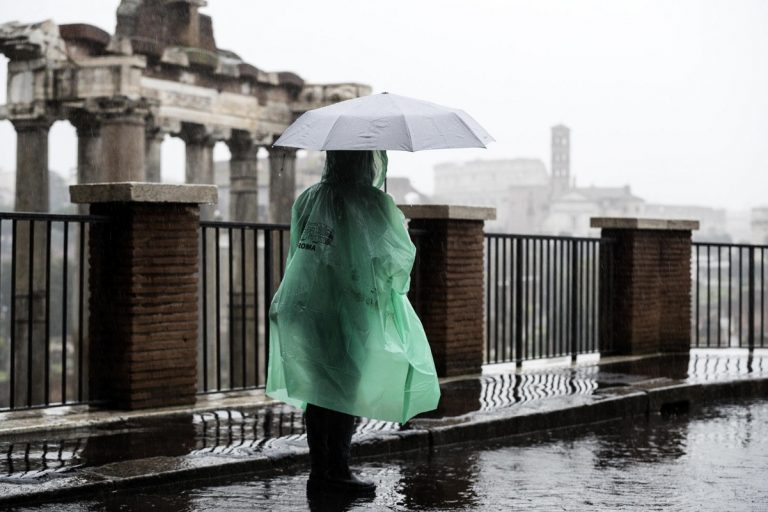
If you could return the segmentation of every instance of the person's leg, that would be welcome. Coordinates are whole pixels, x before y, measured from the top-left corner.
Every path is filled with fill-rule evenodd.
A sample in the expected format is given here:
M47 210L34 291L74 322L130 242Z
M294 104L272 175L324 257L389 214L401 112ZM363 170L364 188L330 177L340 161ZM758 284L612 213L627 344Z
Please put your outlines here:
M355 417L344 413L328 410L327 415L328 441L328 483L337 488L348 491L357 492L371 492L375 490L375 483L359 479L352 473L349 467L349 461L351 450L351 441L355 428Z
M325 480L328 472L328 438L327 417L328 410L308 403L304 415L306 428L307 440L310 451L310 462L311 466L310 471L309 482L313 483Z

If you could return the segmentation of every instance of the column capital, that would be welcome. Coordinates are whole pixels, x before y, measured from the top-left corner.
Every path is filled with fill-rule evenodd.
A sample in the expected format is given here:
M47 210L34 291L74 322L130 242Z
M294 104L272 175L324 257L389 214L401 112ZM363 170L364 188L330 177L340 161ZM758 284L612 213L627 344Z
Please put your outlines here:
M231 155L231 159L235 161L250 160L256 160L259 147L256 136L249 132L241 130L233 130L230 138L225 141L229 148Z
M103 120L102 116L85 110L80 109L73 112L68 118L69 122L75 127L78 137L96 137L100 135L100 131Z
M16 132L45 130L49 130L55 120L52 116L37 116L39 117L10 119Z
M154 116L149 116L147 119L145 131L147 140L155 140L161 142L164 140L165 136L169 134L170 132L168 128L159 124Z
M218 132L215 128L211 126L194 123L183 122L181 125L181 129L178 135L186 144L193 144L213 147L218 141L222 139L222 133Z

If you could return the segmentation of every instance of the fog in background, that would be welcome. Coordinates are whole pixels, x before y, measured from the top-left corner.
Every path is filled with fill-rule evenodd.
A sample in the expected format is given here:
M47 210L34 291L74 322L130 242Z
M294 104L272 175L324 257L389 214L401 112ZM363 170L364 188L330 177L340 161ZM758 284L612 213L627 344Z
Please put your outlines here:
M372 85L375 92L388 91L465 109L493 134L498 141L487 150L454 150L410 154L391 152L391 175L410 175L416 187L428 193L432 190L432 164L444 161L486 158L534 157L549 163L549 127L560 122L572 128L572 172L579 185L631 185L633 193L649 201L742 209L768 204L768 4L762 0L704 1L684 0L597 0L465 1L428 0L375 3L350 0L296 1L210 0L203 12L212 15L217 46L234 51L254 66L270 71L291 70L310 82L355 81ZM53 20L58 23L85 22L114 33L117 0L0 0L0 22ZM76 141L73 127L60 121L50 131L50 168L67 175L76 164ZM164 178L173 182L183 180L183 144L178 139L164 145ZM15 169L15 134L11 123L0 121L0 169ZM0 82L6 83L6 58L0 58ZM216 158L226 158L225 145L218 144ZM1 88L0 103L5 103L5 87Z

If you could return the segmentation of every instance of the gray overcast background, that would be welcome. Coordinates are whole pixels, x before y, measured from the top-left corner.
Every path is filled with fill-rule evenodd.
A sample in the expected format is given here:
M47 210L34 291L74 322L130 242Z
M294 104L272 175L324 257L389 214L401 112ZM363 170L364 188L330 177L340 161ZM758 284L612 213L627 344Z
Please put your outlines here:
M217 46L234 51L262 70L293 70L310 82L356 81L373 85L374 92L389 91L465 109L493 134L498 141L490 149L391 154L391 174L411 176L419 189L431 191L434 162L480 158L535 157L548 161L549 126L563 122L573 129L572 171L581 185L631 185L635 193L648 201L716 206L737 209L768 204L768 2L762 0L546 0L512 1L390 0L386 2L351 0L300 1L210 0L204 11L213 17ZM38 21L49 17L59 23L86 22L113 33L118 0L0 0L0 21ZM56 123L51 133L50 167L65 174L76 165L75 131L66 123ZM177 181L183 178L183 150L179 140L164 144L164 179ZM0 122L0 168L14 169L15 135L10 122ZM6 83L6 59L0 60L0 82ZM216 156L226 158L225 146L219 145ZM4 86L0 103L6 103Z

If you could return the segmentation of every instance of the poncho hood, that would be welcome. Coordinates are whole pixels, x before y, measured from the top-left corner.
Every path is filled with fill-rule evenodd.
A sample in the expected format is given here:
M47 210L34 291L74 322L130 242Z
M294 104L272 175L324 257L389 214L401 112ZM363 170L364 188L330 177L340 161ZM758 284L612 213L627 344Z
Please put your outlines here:
M348 185L370 185L380 189L386 178L388 159L385 151L340 151L327 151L325 165L321 181L327 183L336 183Z

